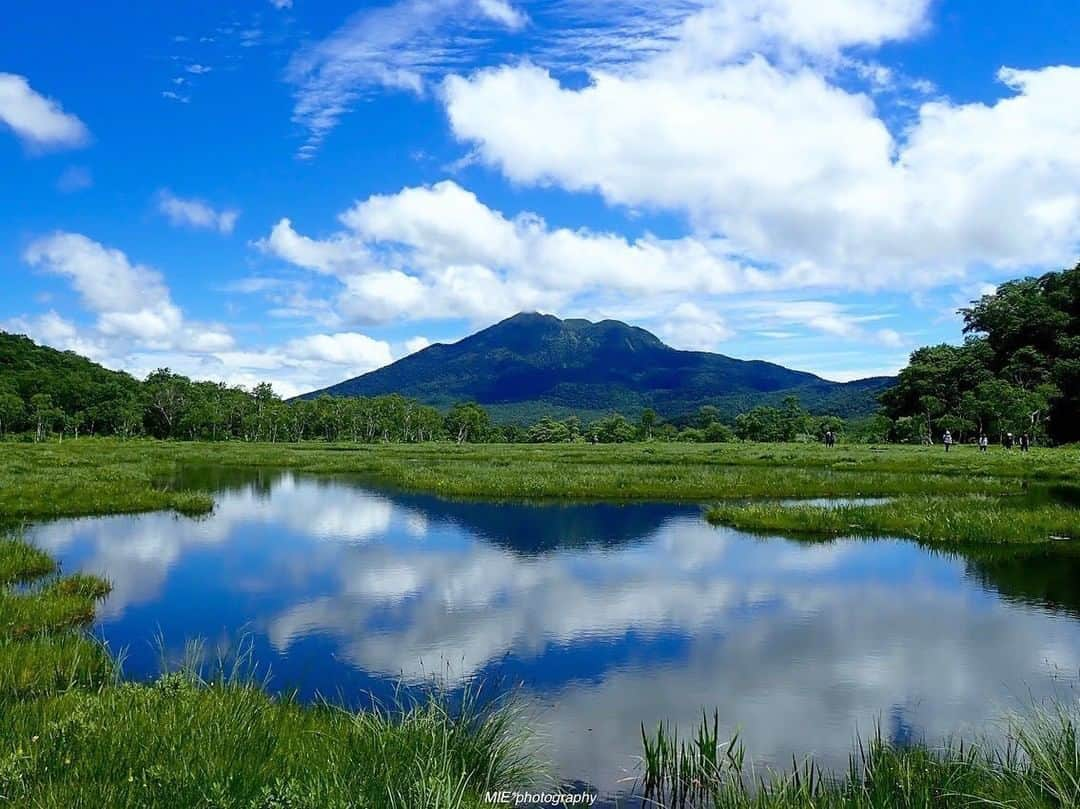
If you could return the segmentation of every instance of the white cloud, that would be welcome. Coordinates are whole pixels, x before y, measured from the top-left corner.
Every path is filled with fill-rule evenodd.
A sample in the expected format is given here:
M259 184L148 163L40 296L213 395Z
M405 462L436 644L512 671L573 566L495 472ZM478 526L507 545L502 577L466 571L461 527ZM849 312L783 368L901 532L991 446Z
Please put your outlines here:
M196 63L186 66L185 70L189 73L196 75L201 75L212 72L213 68L209 66Z
M683 212L700 235L727 239L732 252L814 284L850 288L933 285L961 277L969 267L984 265L1008 268L1058 264L1073 258L1080 241L1080 110L1060 100L1080 94L1080 67L1001 71L1008 94L993 104L923 103L908 130L894 136L868 96L831 82L831 71L844 65L843 49L911 36L925 26L926 1L832 0L819 4L761 0L717 3L685 19L666 50L618 69L596 70L585 87L565 87L547 69L528 62L445 79L443 97L453 132L482 160L516 183L599 193L612 205Z
M293 120L305 129L309 135L298 156L310 159L326 136L351 106L373 88L388 88L422 94L429 76L442 74L449 66L461 64L464 48L476 48L480 37L495 30L521 28L527 18L505 0L399 0L393 4L357 12L327 38L297 53L290 62L286 77L296 88Z
M301 360L314 360L339 365L351 366L370 370L390 363L392 359L389 345L385 342L375 340L365 335L351 332L345 333L312 335L291 341L284 348L284 352L290 357Z
M526 309L551 310L594 294L616 299L625 296L696 293L710 295L770 287L776 280L727 258L722 243L692 239L664 240L648 235L633 241L614 234L550 227L536 214L524 213L511 219L481 203L474 194L446 180L431 187L407 188L395 195L375 195L353 206L338 218L346 229L321 240L297 234L288 218L280 221L266 238L256 243L263 251L301 267L338 277L344 287L336 304L343 315L356 322L381 322L401 318L413 319L463 317L484 321Z
M537 63L549 66L623 70L661 54L686 66L708 67L722 61L733 61L752 53L765 53L789 63L807 57L823 63L842 63L838 52L847 45L874 46L889 40L907 39L924 29L929 0L826 0L812 4L797 0L670 0L660 3L643 0L595 0L590 3L555 2L551 7L559 23L556 30L543 39L535 54Z
M688 350L715 351L721 343L733 337L735 333L715 311L708 310L695 303L685 302L680 304L665 318L658 334L672 347Z
M292 8L293 4L293 0L268 0L275 8L280 10Z
M192 352L222 350L232 345L232 338L224 327L186 322L181 311L174 303L160 273L146 266L132 263L122 251L107 247L81 234L58 232L32 242L23 255L29 265L47 272L69 278L87 308L97 315L96 338L164 350L178 347Z
M5 329L24 333L45 344L76 351L111 368L122 369L140 377L159 367L167 367L196 379L218 381L250 388L262 381L270 381L279 394L289 397L326 386L393 362L391 345L356 332L313 334L261 347L238 349L230 332L218 324L189 321L174 303L161 275L154 269L133 263L123 252L104 246L78 233L57 233L32 243L23 256L29 265L70 279L86 308L97 316L92 328L83 328L53 312L34 318L16 318L4 324Z
M10 333L24 334L39 342L64 351L73 351L96 362L109 362L110 350L103 340L87 334L74 323L58 314L55 310L50 310L40 315L32 317L17 317L2 322L0 328Z
M284 217L272 229L268 237L253 244L262 251L274 255L300 267L326 274L362 267L371 263L362 244L344 235L339 235L327 240L315 240L297 233L290 219Z
M524 13L505 0L476 0L476 8L482 17L499 23L509 30L518 30L527 24L528 18Z
M790 50L818 56L833 56L848 45L875 46L887 41L907 39L924 27L930 0L819 0L812 4L799 0L720 0L705 6L699 13L687 17L681 26L679 47L670 57L699 65L731 60L749 53L773 52L783 56Z
M430 346L431 342L428 338L421 336L416 336L406 341L404 345L407 354L411 354L416 353Z
M60 148L74 148L86 145L91 136L84 123L77 117L64 111L59 103L36 92L25 77L9 73L0 73L0 122L11 128L22 142L33 149Z
M239 216L238 210L230 209L216 210L202 200L178 197L166 189L158 193L158 210L175 226L185 226L194 228L216 230L222 234L231 234Z

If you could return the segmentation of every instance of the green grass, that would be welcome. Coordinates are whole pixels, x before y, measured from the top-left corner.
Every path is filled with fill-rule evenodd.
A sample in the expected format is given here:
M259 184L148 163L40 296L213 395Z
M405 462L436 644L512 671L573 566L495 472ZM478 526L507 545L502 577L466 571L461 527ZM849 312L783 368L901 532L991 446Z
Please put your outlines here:
M93 689L112 683L116 673L115 661L100 643L80 632L69 631L21 638L0 637L0 706L7 706L18 701L61 693L73 688Z
M893 496L930 493L946 495L1021 493L1025 483L1080 480L1080 448L1038 449L1024 455L1000 450L984 454L963 446L946 455L940 448L851 446L829 450L816 445L698 445L655 443L620 445L406 445L201 443L84 439L59 443L5 444L0 463L0 520L12 521L53 517L168 509L194 514L209 512L214 503L206 492L170 488L180 467L211 464L219 467L284 468L317 474L352 475L373 482L448 496L507 498L641 499L700 501L762 497L818 497Z
M1072 537L1075 511L1064 505L1028 497L1032 486L1062 485L1080 480L1080 448L1038 449L1026 454L1001 450L984 454L964 445L947 454L934 447L842 447L829 449L816 445L697 445L654 443L622 445L407 445L198 443L86 439L61 443L7 444L0 462L0 522L72 515L170 509L194 516L213 510L213 481L199 481L197 473L180 472L210 466L216 470L264 468L325 475L347 475L371 483L452 496L500 498L617 499L677 500L720 503L710 513L711 520L749 530L789 534L902 536L935 543L1047 542L1051 536ZM840 509L784 508L767 504L740 504L735 501L792 497L896 497L888 506L856 506Z
M810 760L794 763L788 772L754 772L737 737L726 743L720 741L717 716L705 718L690 738L680 740L677 729L661 726L651 734L642 729L644 756L644 791L657 807L715 809L968 809L975 807L1022 809L1063 809L1080 806L1080 711L1076 705L1045 707L1036 706L1026 717L1011 719L1007 743L949 743L935 749L923 744L902 747L889 743L879 733L867 742L858 741L846 774L829 774Z
M172 674L149 686L126 684L96 692L70 691L58 696L9 706L0 717L0 738L7 744L0 754L0 792L10 805L65 808L75 806L126 807L239 807L309 809L343 807L388 807L445 809L480 806L483 789L532 780L536 771L519 742L511 711L497 710L452 714L437 700L395 711L351 713L328 706L305 706L287 699L272 699L255 685L226 680L204 683L189 674Z
M10 539L0 539L0 587L12 584L27 582L46 576L55 570L55 562L48 554L28 544Z
M782 534L792 536L832 536L905 537L932 544L1057 543L1063 548L1080 547L1080 513L1075 508L1051 503L1032 503L1022 498L998 498L976 495L947 497L922 495L902 497L886 504L823 507L761 503L713 506L705 513L710 522L752 532Z

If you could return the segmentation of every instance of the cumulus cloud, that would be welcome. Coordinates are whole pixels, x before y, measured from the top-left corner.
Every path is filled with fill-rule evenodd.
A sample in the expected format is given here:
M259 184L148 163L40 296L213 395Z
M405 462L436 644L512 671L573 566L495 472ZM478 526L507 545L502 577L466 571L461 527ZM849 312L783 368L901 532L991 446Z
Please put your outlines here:
M390 363L392 359L389 345L382 341L377 341L362 333L345 333L312 335L291 341L284 347L285 354L295 359L318 361L370 370Z
M960 104L941 99L920 105L908 129L894 135L868 95L841 86L830 77L848 46L873 46L917 33L925 23L926 1L835 0L810 5L779 0L716 3L686 18L668 49L620 69L595 69L585 87L564 86L547 68L527 62L445 79L442 95L454 134L480 159L517 183L599 193L612 205L683 213L697 233L727 239L733 251L759 264L782 267L814 284L867 288L934 284L959 277L976 264L1010 268L1063 262L1074 256L1080 236L1080 112L1059 100L1080 93L1080 68L1064 66L1032 70L1002 69L1003 97L996 102Z
M597 295L610 297L694 293L709 295L771 287L777 280L726 257L723 243L692 238L667 240L648 235L633 241L615 234L550 227L541 217L527 212L511 218L483 204L474 194L449 180L432 186L407 188L394 195L373 195L339 215L344 229L319 240L297 233L288 219L281 220L266 238L256 243L263 251L296 265L338 278L343 287L335 305L346 318L361 322L381 322L402 318L414 319L464 317L483 321L527 309L554 309Z
M346 235L340 234L328 239L318 240L298 234L289 218L282 218L272 229L267 237L254 243L260 250L277 256L299 267L327 274L361 268L371 263L361 242Z
M24 261L37 269L68 278L95 319L92 327L82 326L52 311L38 317L16 318L3 325L9 330L28 334L36 340L60 348L73 350L112 368L124 369L140 377L161 366L192 377L251 388L262 381L270 381L281 396L295 396L389 364L394 358L390 344L356 332L317 333L252 348L237 348L233 335L222 325L189 320L174 302L160 272L132 261L122 251L104 246L81 234L59 232L34 241L24 253Z
M10 128L21 141L32 149L74 148L86 145L90 139L90 134L84 123L75 115L65 112L59 103L36 92L24 76L8 73L0 73L0 122Z
M704 5L699 12L686 17L680 28L677 48L668 57L677 61L698 65L731 60L749 53L773 53L783 57L792 51L806 55L833 56L848 46L876 46L888 41L907 39L924 28L930 0L821 0L812 4L797 0L720 0Z
M204 201L198 199L178 197L166 188L159 192L157 199L158 210L175 226L183 226L201 229L215 230L222 234L232 234L240 212L234 209L216 210Z
M23 256L27 264L46 272L68 278L81 297L86 308L97 315L96 334L98 338L132 342L137 345L158 349L180 348L194 352L224 350L232 345L232 336L221 326L187 323L180 309L174 303L160 273L150 267L134 263L120 250L107 247L81 234L58 232L30 243Z

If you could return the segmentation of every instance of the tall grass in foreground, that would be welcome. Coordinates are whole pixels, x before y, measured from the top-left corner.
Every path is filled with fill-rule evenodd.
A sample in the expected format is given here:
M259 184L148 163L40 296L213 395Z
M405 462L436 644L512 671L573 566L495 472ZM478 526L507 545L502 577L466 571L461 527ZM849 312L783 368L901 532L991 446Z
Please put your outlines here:
M1013 809L1063 809L1080 806L1080 746L1077 735L1080 713L1075 706L1037 709L1027 718L1011 720L1008 740L1002 744L951 744L937 750L922 745L903 747L889 743L879 733L867 742L859 741L843 776L827 774L812 761L794 762L791 771L756 773L746 764L745 752L737 737L726 743L720 742L718 716L705 717L691 738L680 740L677 730L661 726L650 735L642 727L646 796L656 806L671 809L948 809L964 807L1009 807Z
M236 807L310 809L342 807L387 807L449 809L480 806L484 790L529 783L536 773L521 743L513 711L503 708L452 713L436 699L397 709L352 713L327 705L310 706L268 696L257 684L226 680L202 682L185 673L167 675L150 686L126 684L93 692L75 690L47 699L7 705L0 716L0 735L7 756L0 756L0 803L41 807Z

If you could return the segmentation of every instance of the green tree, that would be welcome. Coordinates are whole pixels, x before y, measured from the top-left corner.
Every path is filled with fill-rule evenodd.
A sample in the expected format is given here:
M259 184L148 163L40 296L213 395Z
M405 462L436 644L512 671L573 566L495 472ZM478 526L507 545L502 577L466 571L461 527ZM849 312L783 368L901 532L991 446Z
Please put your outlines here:
M179 434L179 426L185 409L190 403L192 391L192 383L185 377L173 373L166 367L153 372L147 377L144 387L146 392L147 406L146 420L149 432L156 437L163 438L173 437Z
M475 403L457 403L448 413L445 420L445 427L448 434L459 444L469 442L480 442L484 441L490 429L490 419L488 413L479 405Z
M731 443L735 438L735 433L730 427L717 421L713 421L703 428L703 440L708 443Z
M587 432L588 439L596 443L622 443L632 441L635 435L635 428L622 414L612 414L590 423Z
M0 439L4 436L5 432L15 430L22 421L25 415L25 407L21 398L12 391L0 391Z
M720 421L720 412L718 408L712 405L705 405L700 407L695 417L694 422L696 426L702 429L707 429L710 425Z
M642 411L639 418L637 433L640 438L646 440L651 440L655 429L658 425L660 420L656 411L651 408L647 408Z
M531 443L558 443L570 441L570 432L564 423L556 421L549 417L545 417L527 429L527 440Z
M55 407L51 395L44 393L38 393L31 398L30 405L36 429L36 441L43 441L53 429L57 421L63 417L63 413L59 408Z

